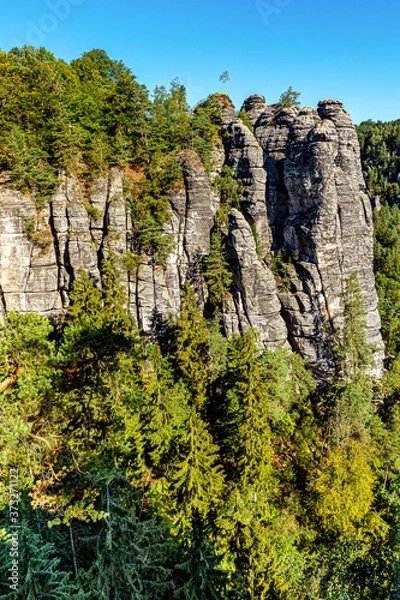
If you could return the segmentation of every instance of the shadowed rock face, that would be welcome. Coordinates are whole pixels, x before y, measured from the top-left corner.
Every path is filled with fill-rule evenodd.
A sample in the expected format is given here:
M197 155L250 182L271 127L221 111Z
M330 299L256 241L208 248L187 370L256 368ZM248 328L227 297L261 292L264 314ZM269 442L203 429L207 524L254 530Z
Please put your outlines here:
M94 182L86 200L78 181L61 175L59 188L47 210L37 215L34 202L27 196L0 185L0 316L14 309L23 312L32 310L47 315L61 314L67 306L70 287L79 270L84 268L101 287L101 260L110 250L120 256L130 310L143 330L149 334L156 334L163 321L179 312L181 284L188 278L196 290L200 306L207 305L207 290L202 274L202 263L209 250L211 232L220 202L211 182L225 164L234 169L241 186L240 211L232 208L226 232L233 286L223 305L223 322L227 335L256 328L264 347L273 349L289 344L302 355L317 372L324 374L332 369L331 338L327 333L340 330L343 322L343 282L353 271L358 271L367 317L367 340L376 346L376 374L382 371L383 350L373 272L373 230L371 210L362 175L357 134L350 118L340 102L332 100L320 102L317 110L308 106L300 110L265 104L263 96L252 96L243 103L254 129L254 135L236 116L232 106L225 100L222 108L221 137L214 150L215 169L209 178L196 153L182 150L178 158L183 170L184 182L181 187L170 191L171 218L164 226L165 233L174 235L175 245L164 266L155 265L151 257L142 255L135 273L127 269L124 257L132 248L132 222L123 184L124 173L114 168ZM284 278L273 275L270 269L272 253L280 250L291 257ZM37 232L29 234L29 224L37 222Z
M340 329L343 319L342 295L345 279L357 270L364 299L364 308L367 314L367 341L376 347L377 372L381 371L383 352L373 270L373 234L372 211L362 175L358 139L354 125L340 102L332 100L321 101L317 109L307 107L299 111L292 109L277 110L271 119L271 107L266 106L262 112L259 99L250 109L250 116L254 121L255 135L264 151L265 168L269 179L267 201L268 211L275 250L285 248L294 259L289 275L291 282L290 289L280 287L278 291L291 345L316 367L327 370L331 362L330 342L327 338L326 324L334 331Z

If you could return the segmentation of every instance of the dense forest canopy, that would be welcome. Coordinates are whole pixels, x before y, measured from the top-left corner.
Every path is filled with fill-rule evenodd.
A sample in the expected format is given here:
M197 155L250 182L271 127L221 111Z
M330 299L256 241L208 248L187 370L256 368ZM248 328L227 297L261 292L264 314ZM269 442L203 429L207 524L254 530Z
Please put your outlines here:
M224 253L224 224L229 206L238 206L238 185L230 169L225 167L214 185L223 200L203 272L215 308L207 319L198 309L195 294L188 283L183 287L181 312L158 342L144 338L125 308L126 300L115 256L111 253L103 260L101 292L83 270L74 283L70 307L62 325L35 314L10 314L0 328L0 507L0 592L2 598L153 600L242 600L386 600L397 597L400 589L400 396L400 257L398 191L399 124L364 123L358 127L369 189L381 198L382 208L376 212L376 273L387 353L387 371L382 381L373 381L368 372L373 349L365 343L365 321L356 272L348 279L344 295L345 319L343 334L336 342L337 374L326 383L316 382L301 357L286 350L261 351L254 331L227 340L222 334L220 307L230 276ZM32 194L40 211L53 192L61 169L74 174L84 183L100 171L115 166L142 173L131 209L138 251L150 252L162 263L171 241L161 230L170 210L165 192L183 177L175 155L184 148L196 151L207 168L212 169L212 149L219 132L219 106L212 97L192 112L187 105L184 87L177 80L150 95L123 63L111 60L102 50L92 50L68 65L43 49L24 48L0 54L0 153L2 181ZM12 540L9 507L9 472L19 469L19 592L9 588Z

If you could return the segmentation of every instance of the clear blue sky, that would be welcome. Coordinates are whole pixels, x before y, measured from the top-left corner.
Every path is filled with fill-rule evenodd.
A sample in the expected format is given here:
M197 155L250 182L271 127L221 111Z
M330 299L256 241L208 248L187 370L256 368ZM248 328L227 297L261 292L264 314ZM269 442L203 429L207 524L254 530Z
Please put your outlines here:
M30 44L44 46L57 56L68 61L93 48L102 48L114 59L121 59L151 91L157 85L167 85L176 76L187 87L189 104L194 104L214 91L224 91L218 76L227 69L231 77L229 93L237 107L252 93L261 93L272 103L290 85L302 93L301 100L304 105L315 105L322 98L336 98L342 100L356 123L368 118L386 120L400 118L400 47L399 42L400 0L229 0L1 0L0 48L7 51L14 45Z

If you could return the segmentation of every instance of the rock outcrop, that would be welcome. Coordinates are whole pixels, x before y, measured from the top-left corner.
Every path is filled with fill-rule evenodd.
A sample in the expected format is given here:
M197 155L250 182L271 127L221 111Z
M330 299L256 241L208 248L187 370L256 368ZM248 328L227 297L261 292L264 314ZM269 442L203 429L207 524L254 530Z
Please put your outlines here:
M124 186L124 173L117 169L98 177L87 191L74 179L61 174L58 189L48 208L39 214L31 197L11 189L4 183L0 185L0 316L13 310L38 312L47 315L61 315L68 305L71 284L82 268L101 286L101 261L111 251L119 256L130 309L143 331L155 336L165 320L179 312L181 286L187 278L195 288L200 306L208 306L207 288L202 273L203 260L209 251L211 234L221 201L212 182L226 163L235 173L241 189L240 209L231 208L225 231L233 284L223 303L223 321L227 335L255 328L260 332L260 342L268 349L289 345L305 357L311 367L322 375L332 369L331 337L343 326L343 293L346 279L356 270L362 291L367 319L367 341L375 346L376 374L382 370L383 350L373 272L373 227L370 203L362 175L357 134L350 118L339 101L320 101L318 108L282 108L277 105L266 105L263 96L252 96L243 103L254 132L243 124L226 98L222 104L221 137L214 150L215 169L209 176L196 153L189 150L182 151L178 159L183 171L183 183L168 192L171 208L171 218L164 226L164 232L173 236L174 246L164 265L157 265L152 257L142 254L132 268L127 257L134 250L130 207Z
M269 184L267 202L275 250L284 249L292 259L293 265L289 274L291 285L281 287L279 294L291 344L297 350L316 368L328 369L332 359L328 333L340 330L343 320L343 294L346 280L352 273L357 272L364 299L364 309L367 315L367 341L376 347L377 372L381 369L383 352L373 270L373 234L372 211L362 175L358 138L354 125L340 102L332 100L319 102L318 111L309 106L299 111L292 108L276 110L271 119L271 107L266 106L262 112L260 98L256 98L257 112L251 104L250 116L259 115L254 123L255 135L264 152Z

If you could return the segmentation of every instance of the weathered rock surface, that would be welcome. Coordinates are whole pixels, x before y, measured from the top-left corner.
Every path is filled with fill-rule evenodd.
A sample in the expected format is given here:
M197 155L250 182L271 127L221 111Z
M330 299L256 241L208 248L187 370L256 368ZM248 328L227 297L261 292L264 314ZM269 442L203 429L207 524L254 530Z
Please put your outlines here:
M141 255L132 267L129 263L129 254L134 249L130 206L124 187L124 173L117 169L98 177L87 191L73 178L61 176L58 190L47 210L38 215L32 199L1 184L0 189L0 317L14 309L22 312L34 310L46 315L60 315L68 305L69 289L82 268L101 286L101 262L110 251L118 255L129 300L128 306L141 328L150 335L156 335L166 318L179 312L181 286L187 278L195 288L200 306L207 306L207 290L202 273L203 258L208 254L215 216L220 207L220 200L212 183L225 163L234 170L241 189L240 210L231 209L226 233L229 261L234 283L223 304L223 321L227 336L253 327L259 331L261 344L272 349L288 344L303 355L314 369L323 374L332 370L331 339L327 332L339 331L343 322L343 292L345 279L357 270L367 316L367 340L376 346L376 373L381 372L383 351L373 272L373 249L371 208L362 175L358 142L354 126L340 102L331 100L321 102L317 110L310 107L298 109L266 105L263 96L252 96L244 103L254 134L237 117L229 100L222 101L221 138L214 149L215 168L209 176L196 154L189 150L182 151L178 159L183 170L184 182L168 192L172 216L164 226L164 232L173 236L174 246L164 265L157 265L151 256ZM284 272L274 276L270 268L273 254L279 251L289 259Z
M241 187L241 197L240 206L248 222L255 227L262 247L263 257L270 251L272 238L268 218L266 199L266 188L267 176L264 166L263 153L261 148L254 136L241 120L235 118L227 124L223 123L222 134L225 145L226 164L234 170Z
M285 324L280 313L281 308L277 293L275 278L263 261L259 259L253 233L243 214L234 208L230 212L229 242L234 279L233 302L236 308L235 312L229 309L229 317L225 316L227 334L238 332L242 333L252 327L260 332L260 342L265 346L271 349L276 349L286 344L287 332ZM236 320L234 316L236 311Z
M13 310L20 312L35 311L45 314L51 314L58 311L62 308L58 285L58 269L53 238L47 228L37 231L35 243L31 242L26 233L30 224L38 222L38 218L34 202L29 198L18 192L2 187L0 191L0 269L1 309L3 314L7 314Z
M326 332L327 324L333 332L340 330L343 319L343 293L346 279L357 270L364 299L364 308L367 314L367 341L377 347L376 357L377 371L381 369L383 353L373 271L373 234L372 213L362 174L358 139L354 125L340 102L328 100L319 103L318 111L310 107L297 111L293 109L278 110L271 120L271 107L265 107L255 123L255 135L265 153L265 163L269 181L267 205L273 238L273 245L276 250L284 248L294 259L294 267L289 275L293 291L281 290L282 313L287 323L290 343L313 365L326 371L332 358Z

